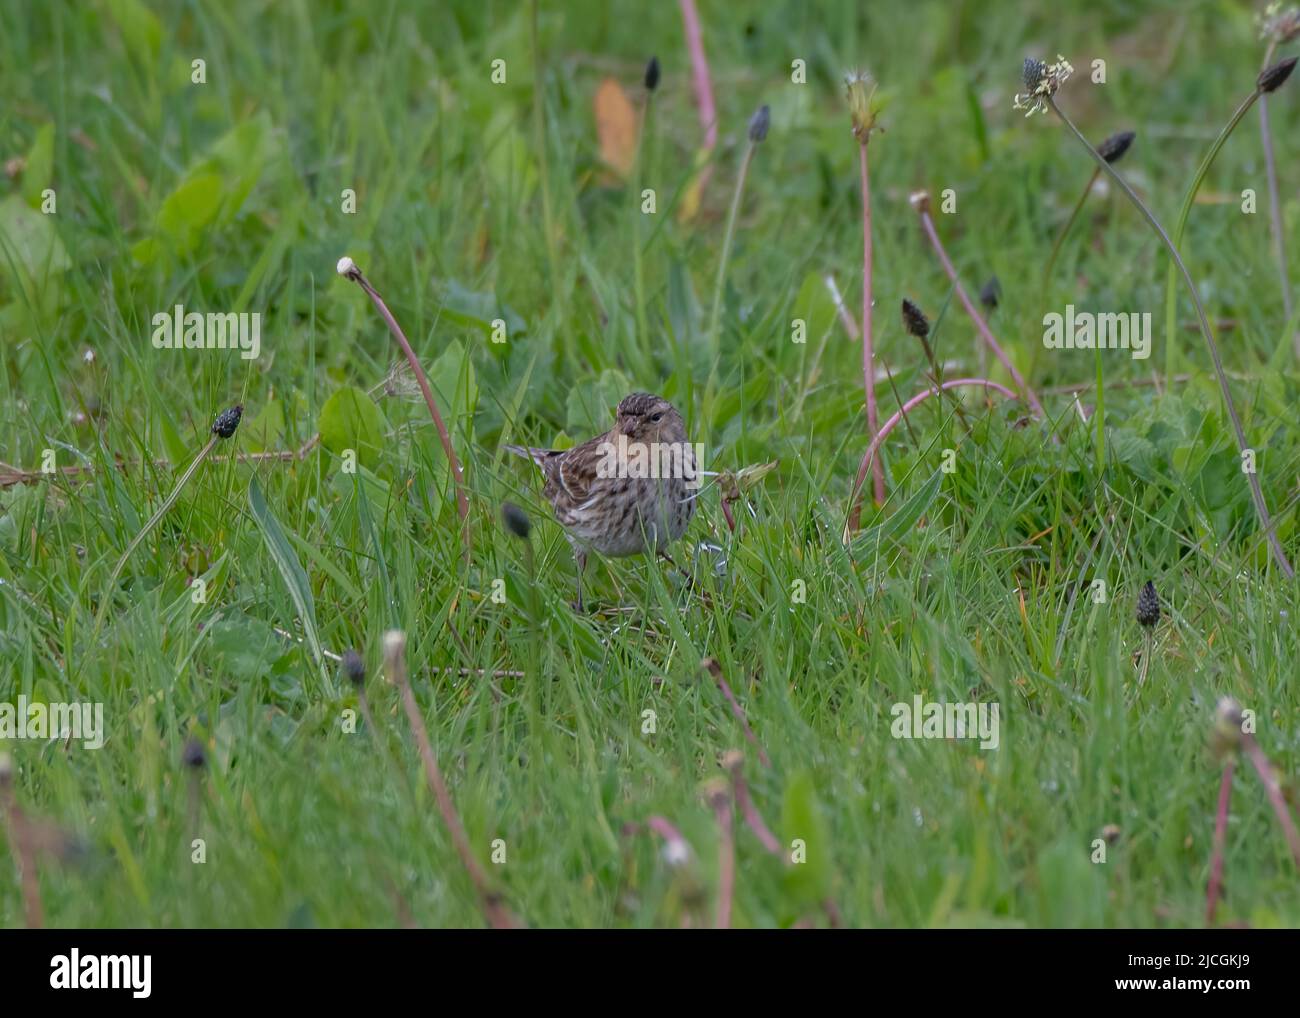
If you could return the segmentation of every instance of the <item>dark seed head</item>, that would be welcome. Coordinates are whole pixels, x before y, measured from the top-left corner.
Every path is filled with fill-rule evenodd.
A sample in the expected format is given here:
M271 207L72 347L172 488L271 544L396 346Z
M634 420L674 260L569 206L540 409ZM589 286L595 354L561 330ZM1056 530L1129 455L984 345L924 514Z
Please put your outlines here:
M652 56L645 69L644 84L647 91L651 92L655 91L660 79L660 66L657 56Z
M1047 68L1043 61L1031 58L1025 58L1023 66L1023 81L1027 90L1032 93L1042 80Z
M930 323L924 314L917 305L908 299L904 298L901 306L902 320L906 331L911 335L920 339L927 339L930 331Z
M183 750L182 761L186 767L196 770L203 768L206 762L206 753L202 742L198 738L190 737L186 742Z
M1271 93L1280 87L1290 76L1299 58L1292 57L1275 64L1261 72L1257 79L1257 90L1262 93Z
M503 520L507 528L516 536L527 541L530 535L531 523L529 517L522 508L511 502L504 502L501 509Z
M364 685L366 674L364 662L359 653L354 649L349 648L342 656L341 669L346 678L355 686L360 687Z
M1161 612L1159 598L1153 581L1148 580L1139 593L1136 610L1137 621L1143 626L1149 628L1154 626L1159 620Z
M1097 151L1107 163L1114 163L1120 160L1126 153L1135 139L1135 131L1124 131L1112 135L1107 138L1099 145Z
M767 136L770 124L770 109L768 105L762 105L751 117L748 127L748 136L750 141L757 144L763 142Z
M234 435L242 417L243 405L236 405L220 413L214 422L211 431L223 439L227 439Z
M1000 303L1001 290L999 281L996 276L992 276L980 290L979 297L982 304L989 310L996 309Z

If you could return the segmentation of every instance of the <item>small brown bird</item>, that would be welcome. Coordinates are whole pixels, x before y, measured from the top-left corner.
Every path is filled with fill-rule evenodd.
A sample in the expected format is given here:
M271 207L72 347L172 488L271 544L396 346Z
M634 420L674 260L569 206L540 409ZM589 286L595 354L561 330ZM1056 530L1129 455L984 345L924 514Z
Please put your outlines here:
M582 610L582 578L589 551L612 557L624 557L648 551L670 560L665 548L684 533L693 514L700 483L700 470L694 449L688 441L683 418L667 400L647 393L632 393L616 407L614 428L568 450L554 450L506 445L506 450L534 460L546 478L543 492L573 547L578 577L577 609Z

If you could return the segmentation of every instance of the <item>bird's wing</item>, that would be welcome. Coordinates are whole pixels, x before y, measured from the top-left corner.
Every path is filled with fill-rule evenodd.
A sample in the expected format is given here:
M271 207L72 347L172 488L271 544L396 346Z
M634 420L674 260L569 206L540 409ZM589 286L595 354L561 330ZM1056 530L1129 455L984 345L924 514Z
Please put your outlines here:
M558 455L543 466L548 476L563 492L571 507L578 509L585 508L601 481L600 466L608 458L609 435L599 435Z

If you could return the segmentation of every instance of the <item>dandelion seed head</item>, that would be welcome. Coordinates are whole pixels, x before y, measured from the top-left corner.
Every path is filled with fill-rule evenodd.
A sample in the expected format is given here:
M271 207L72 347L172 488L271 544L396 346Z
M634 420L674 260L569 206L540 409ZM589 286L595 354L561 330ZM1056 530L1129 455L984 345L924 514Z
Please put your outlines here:
M409 363L404 360L394 362L384 380L383 391L385 396L413 401L423 399L422 391Z
M1210 741L1213 751L1221 757L1232 754L1241 746L1243 739L1244 716L1240 704L1234 699L1226 696L1219 699L1216 706L1214 725Z
M1300 35L1300 9L1292 6L1283 10L1280 0L1274 0L1257 17L1260 38L1280 45L1291 41Z
M877 83L871 74L863 70L857 70L847 74L845 78L846 98L849 107L853 134L860 143L865 144L872 130L876 128L876 121L881 108L877 100Z
M690 848L685 840L677 838L666 841L662 851L664 862L669 866L674 868L682 866L689 862L691 855Z

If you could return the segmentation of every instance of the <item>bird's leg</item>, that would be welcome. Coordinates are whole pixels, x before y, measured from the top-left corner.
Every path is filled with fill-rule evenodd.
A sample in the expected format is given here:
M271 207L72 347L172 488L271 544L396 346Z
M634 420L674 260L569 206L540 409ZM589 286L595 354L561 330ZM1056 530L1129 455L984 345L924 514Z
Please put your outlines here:
M583 580L583 575L585 568L587 553L583 550L575 546L574 549L574 555L577 577L577 600L574 606L577 612L583 613L584 609L582 592Z
M666 552L662 550L658 550L657 555L662 558L680 574L684 579L689 590L694 590L696 587L695 579L690 572L678 565L672 557Z

